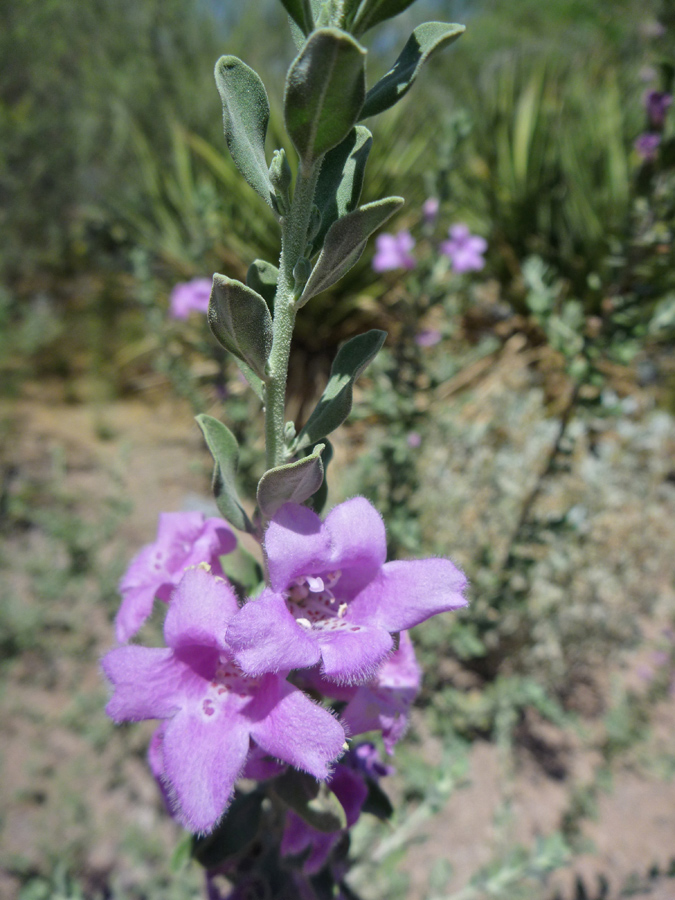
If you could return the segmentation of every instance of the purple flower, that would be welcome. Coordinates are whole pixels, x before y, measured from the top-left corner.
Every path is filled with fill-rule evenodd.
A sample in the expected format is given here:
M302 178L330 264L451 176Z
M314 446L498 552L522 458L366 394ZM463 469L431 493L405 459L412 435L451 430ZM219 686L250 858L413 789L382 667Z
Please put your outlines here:
M461 274L471 271L481 271L486 263L483 255L487 249L487 243L485 239L479 236L471 234L467 224L457 224L450 227L449 232L450 239L442 243L440 247L442 253L450 258L454 271Z
M382 731L384 746L390 754L405 732L408 724L408 714L421 685L421 671L416 659L411 639L407 632L402 632L398 649L387 658L373 679L367 683L359 686L336 685L325 679L315 670L306 674L302 680L305 685L333 699L348 702L341 715L351 735L357 735L372 731Z
M190 281L177 284L173 289L170 296L170 307L169 311L172 318L181 319L187 319L191 311L207 313L212 285L212 280L205 278L197 278Z
M416 344L421 347L427 348L435 345L441 341L442 335L440 331L436 329L423 329L416 334L415 339Z
M374 507L365 499L358 497L336 506L323 523L311 509L289 502L273 517L264 538L270 585L259 598L249 601L237 614L227 631L228 641L241 668L250 675L322 665L322 674L328 679L346 684L371 679L393 646L392 633L408 629L434 615L467 605L463 595L467 582L464 574L446 559L386 562L386 537L383 522Z
M338 843L344 832L340 830L333 832L323 832L313 828L294 812L288 811L281 846L281 856L297 856L309 850L309 854L303 864L304 874L311 875L317 873L325 864L334 846ZM368 788L363 778L349 767L342 764L338 764L328 786L335 795L344 809L348 828L353 826L358 819L363 805L368 795Z
M411 269L415 267L416 261L411 252L415 245L415 241L408 231L403 230L394 235L385 232L376 237L376 252L372 262L372 267L377 273L401 268L406 269Z
M657 158L658 149L661 142L661 137L659 134L646 132L639 136L634 143L634 147L638 155L646 162L653 161Z
M177 819L193 832L210 832L228 807L236 780L244 768L252 742L267 754L325 780L330 774L330 764L342 754L345 733L337 720L278 674L267 674L260 678L249 678L237 667L223 637L239 605L229 584L200 567L187 571L175 590L164 624L165 648L150 648L134 645L115 648L104 657L101 667L115 690L105 710L115 722L155 719L165 720L153 751L161 778Z
M654 90L650 90L645 93L643 100L644 104L651 127L659 129L663 127L667 110L672 105L672 95L666 92Z
M215 517L206 519L202 512L184 512L160 513L157 536L154 543L145 546L134 558L118 586L123 599L115 621L117 639L121 643L128 641L139 629L151 613L155 596L167 603L174 587L180 580L186 568L208 562L216 575L222 574L218 556L232 552L236 545L236 539L229 526L224 520Z
M438 198L434 197L429 197L424 203L422 208L424 221L430 225L434 223L438 214L440 205Z
M412 431L408 433L406 440L408 447L412 449L420 448L422 442L422 438L420 434L416 431Z
M343 759L343 764L349 765L355 770L361 772L368 777L376 781L383 777L395 774L395 768L382 762L379 751L375 745L370 742L365 742L353 748L348 751Z

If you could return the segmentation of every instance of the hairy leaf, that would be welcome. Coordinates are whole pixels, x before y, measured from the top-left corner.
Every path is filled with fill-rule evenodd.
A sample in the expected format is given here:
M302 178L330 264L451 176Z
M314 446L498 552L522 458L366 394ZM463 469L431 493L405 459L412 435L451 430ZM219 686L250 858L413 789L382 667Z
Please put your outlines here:
M314 25L312 10L312 5L309 0L280 0L291 18L306 36L312 31Z
M278 268L271 263L260 259L255 259L251 264L247 272L246 279L247 285L253 290L263 297L267 304L270 311L273 310L279 272Z
M399 197L389 197L367 204L342 217L331 225L326 235L321 253L298 302L298 309L312 297L334 284L357 262L364 250L369 236L375 231L400 208L404 201Z
M238 445L235 437L223 423L211 416L200 414L196 419L215 462L213 478L213 489L216 503L221 514L227 521L239 530L254 533L254 528L240 502L235 486L239 455Z
M461 25L432 22L427 22L415 28L391 70L368 91L361 115L362 119L379 113L391 107L408 92L424 65L433 54L454 41L464 33L465 27Z
M218 61L215 68L216 83L222 101L224 132L228 148L237 167L250 186L271 206L273 190L269 176L264 147L270 111L268 97L262 81L255 71L234 56L223 56Z
M354 18L351 30L355 35L359 35L385 20L394 17L412 5L415 0L362 0L360 7Z
M217 273L213 279L213 284L208 311L208 321L212 332L222 346L245 363L262 379L266 378L265 367L271 350L273 334L272 321L268 307L263 297L246 285Z
M261 478L257 490L257 502L262 515L269 519L287 502L303 503L319 490L324 478L324 468L321 455L325 445L319 443L311 454L298 461L268 470Z
M355 209L358 205L363 184L366 164L372 144L372 136L369 130L362 126L356 126L342 142L327 154L322 164L314 199L321 214L321 225L313 240L313 252L318 251L322 245L329 227L337 220Z
M284 101L284 110L286 127L303 165L308 167L324 154L340 143L348 134L358 119L365 97L365 50L349 35L335 28L323 28L312 32L290 69L287 77Z
M192 855L205 869L211 869L223 864L228 858L242 851L257 836L262 814L262 803L265 797L264 792L257 790L247 794L236 794L224 818L213 832L205 836L192 836Z
M350 413L352 407L354 382L375 357L381 348L386 337L386 332L374 329L348 340L339 350L332 365L329 380L320 400L298 437L295 449L301 449L322 439L342 424Z

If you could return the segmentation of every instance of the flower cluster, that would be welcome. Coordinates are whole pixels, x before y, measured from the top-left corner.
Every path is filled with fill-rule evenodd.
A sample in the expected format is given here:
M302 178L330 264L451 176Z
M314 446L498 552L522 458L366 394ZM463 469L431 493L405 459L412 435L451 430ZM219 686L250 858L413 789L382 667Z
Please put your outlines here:
M672 95L664 91L650 89L644 93L643 101L647 122L647 130L638 136L634 143L634 147L637 154L643 162L652 162L657 159L659 148L662 142L662 134L665 124L667 111L672 104Z
M466 577L447 559L386 562L385 530L381 518L369 502L357 497L334 508L324 521L306 507L288 502L272 519L263 538L268 584L259 596L240 605L232 587L223 576L218 557L232 549L235 541L225 522L187 514L166 514L161 518L158 539L135 558L121 584L123 600L117 624L119 641L128 640L149 613L154 596L169 603L164 625L165 647L153 648L132 644L121 645L107 654L101 665L114 691L106 709L115 722L157 719L161 722L151 746L150 761L174 816L193 832L210 832L227 808L240 775L263 779L277 775L283 766L291 766L327 782L346 811L348 822L358 816L366 789L353 786L363 776L351 755L334 768L345 749L345 737L379 730L389 753L405 729L409 708L420 686L420 673L407 630L435 614L465 606ZM284 840L289 853L311 845L310 858L323 859L335 842L322 841L291 824ZM309 693L343 705L341 717L309 697Z

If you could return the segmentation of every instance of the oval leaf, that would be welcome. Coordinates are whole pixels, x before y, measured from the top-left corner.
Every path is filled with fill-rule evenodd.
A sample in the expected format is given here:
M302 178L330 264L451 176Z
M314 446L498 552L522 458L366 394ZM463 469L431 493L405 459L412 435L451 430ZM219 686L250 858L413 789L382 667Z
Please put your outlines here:
M239 455L238 445L235 437L223 423L211 416L201 414L195 417L215 462L213 481L213 489L215 500L221 515L237 529L251 533L255 531L239 500L235 486Z
M322 453L322 460L324 468L324 473L323 480L320 487L311 497L307 505L317 514L321 514L328 498L328 490L327 471L329 463L332 461L334 453L332 445L325 437L323 440L325 447ZM311 447L308 450L313 451Z
M300 28L304 35L308 35L312 30L314 25L311 0L280 0L293 22Z
M363 126L357 125L341 143L327 154L322 164L314 199L321 214L321 225L313 241L313 253L318 251L322 245L329 227L340 218L357 208L363 184L366 164L372 144L372 136L369 130Z
M434 53L453 42L465 32L463 25L429 22L416 27L391 70L368 92L361 114L362 119L379 113L391 107L408 92L423 66Z
M265 367L272 347L273 331L272 321L268 307L264 299L255 291L240 282L219 274L214 275L208 311L208 321L212 332L222 346L245 363L262 379L266 378Z
M269 176L264 147L270 111L268 97L262 81L255 71L234 56L222 56L215 66L215 79L222 103L224 132L228 148L235 164L250 186L271 206L273 190Z
M302 307L309 299L337 282L359 259L365 248L368 237L398 210L404 202L401 197L389 197L367 204L342 217L331 225L325 237L323 248L310 277L297 304L298 308Z
M312 33L288 72L284 100L284 115L287 129L304 167L310 167L316 160L343 140L357 121L365 98L365 50L349 35L335 28L322 28Z
M354 34L359 35L385 20L394 17L412 5L415 0L363 0L354 20L351 30Z
M375 357L381 348L386 337L386 332L374 329L349 340L340 348L333 363L327 385L319 401L299 435L294 449L298 450L323 438L342 424L350 413L352 407L354 382Z
M255 259L251 264L247 272L246 279L247 285L253 290L263 297L267 304L269 309L273 310L279 272L278 268L271 263L260 259Z
M259 509L265 518L270 519L287 502L303 503L319 490L324 478L324 469L321 455L325 445L319 444L314 449L312 454L296 462L270 469L262 476L257 489L257 498Z

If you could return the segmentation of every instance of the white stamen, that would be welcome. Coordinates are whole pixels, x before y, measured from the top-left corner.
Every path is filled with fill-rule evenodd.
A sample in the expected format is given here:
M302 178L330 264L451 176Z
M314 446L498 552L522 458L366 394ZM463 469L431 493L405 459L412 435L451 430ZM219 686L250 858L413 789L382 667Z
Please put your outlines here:
M309 620L305 618L299 618L295 621L303 627L311 630L312 626Z

